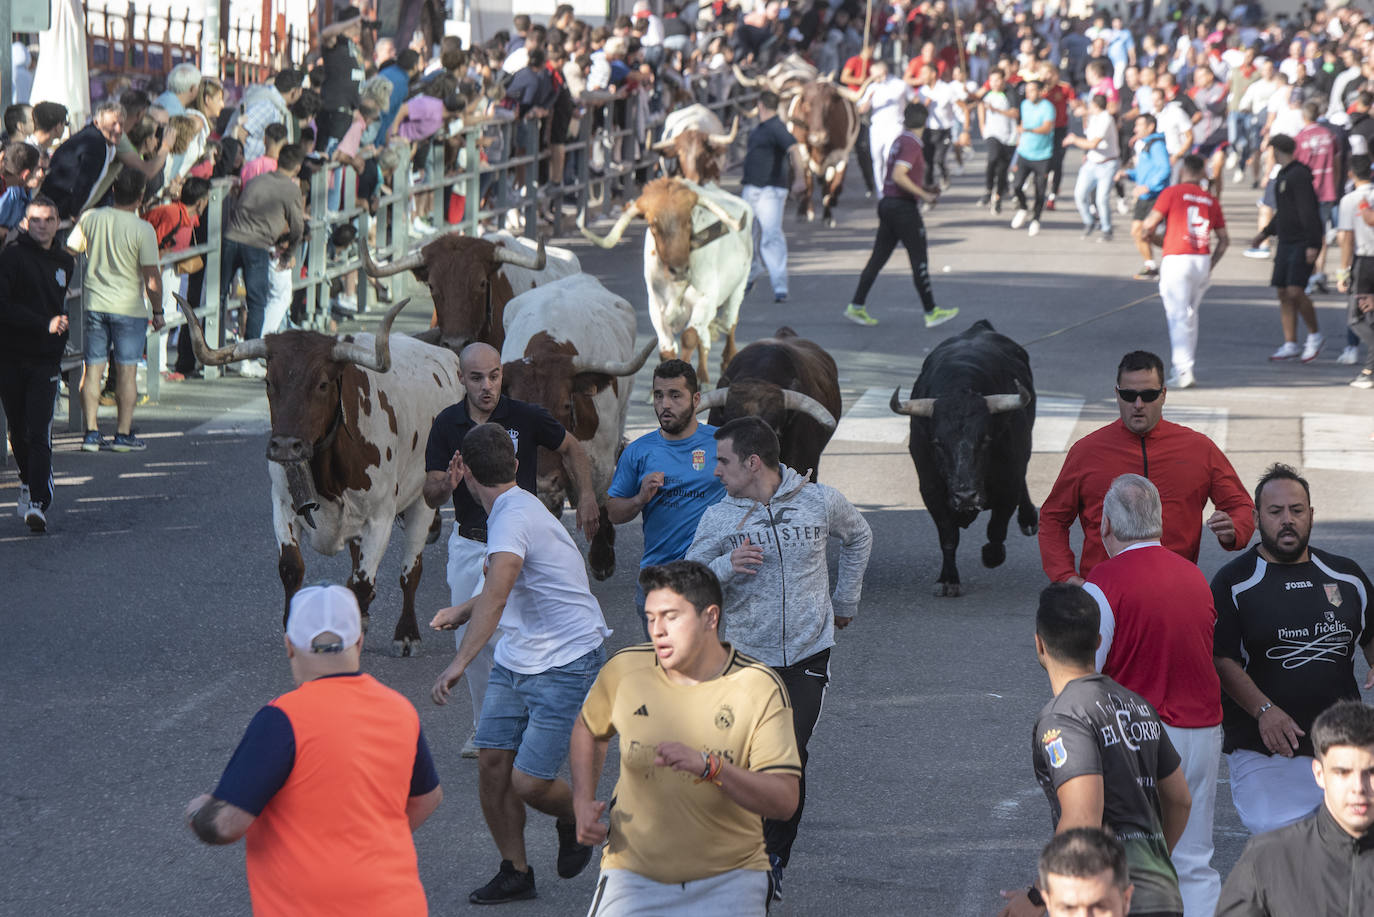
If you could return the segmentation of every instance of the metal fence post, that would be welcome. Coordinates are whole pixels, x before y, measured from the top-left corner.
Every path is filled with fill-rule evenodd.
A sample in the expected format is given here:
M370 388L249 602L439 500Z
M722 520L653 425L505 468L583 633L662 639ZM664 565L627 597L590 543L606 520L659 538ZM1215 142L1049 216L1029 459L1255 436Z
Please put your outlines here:
M203 328L205 339L213 349L224 345L222 316L223 303L221 293L223 279L222 246L222 233L224 222L224 210L231 181L227 178L213 181L205 217L207 243L210 247L204 258L204 275L202 286L204 301L204 317ZM219 366L206 366L203 372L205 380L218 379L223 374Z
M317 330L323 330L328 317L328 282L326 277L327 253L329 230L327 205L328 189L327 169L321 169L312 174L309 225L309 241L306 262L306 307L305 326ZM347 174L341 172L340 181ZM321 297L323 293L323 305L321 309Z
M478 145L478 139L481 132L480 128L470 127L465 129L463 158L465 163L463 170L465 176L464 187L464 234L470 237L477 237L480 233L480 225L479 214L481 203L480 185L481 157Z
M526 159L532 157L532 161L525 166L525 183L524 236L533 239L538 237L539 199L539 179L540 160L543 152L540 148L541 133L538 122L526 120L521 122L521 129L525 136Z
M409 147L398 147L399 161L392 183L393 201L388 222L391 230L393 247L391 251L393 259L401 258L409 251L411 223L410 214L411 184L410 178L411 162ZM393 288L392 292L393 296L399 295L402 291Z

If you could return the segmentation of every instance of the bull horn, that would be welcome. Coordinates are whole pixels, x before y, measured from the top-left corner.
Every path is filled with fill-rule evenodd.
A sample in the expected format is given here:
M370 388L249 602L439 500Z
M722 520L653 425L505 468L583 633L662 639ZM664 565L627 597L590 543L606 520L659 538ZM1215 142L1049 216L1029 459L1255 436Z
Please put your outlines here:
M611 249L619 242L624 232L635 218L641 215L637 203L631 203L622 214L610 232L604 237L600 237L585 226L585 215L579 215L578 226L584 237L598 246L605 249Z
M836 93L849 101L857 103L861 97L861 93L841 84L836 83L834 87Z
M383 266L378 266L373 259L367 240L368 232L368 218L365 212L360 215L361 224L357 240L360 257L364 270L369 277L378 278L392 276L408 270L414 270L424 265L424 257L418 251Z
M985 396L988 412L994 414L1012 411L1021 409L1028 405L1031 399L1031 395L1018 380L1017 385L1018 392L1014 394L1004 394Z
M652 145L652 151L662 154L674 149L675 147L676 137L668 139L662 140Z
M709 135L710 142L714 145L727 147L733 144L737 138L740 121L738 114L735 115L730 133L726 134L713 134Z
M748 88L753 88L763 81L759 78L749 77L744 74L737 64L732 64L732 70L737 81L742 86Z
M833 430L837 425L837 421L831 413L814 398L797 391L787 389L782 391L784 408L788 410L804 413L828 429Z
M546 253L545 244L541 239L537 245L537 252L532 255L525 251L512 249L503 245L498 245L493 252L493 260L497 262L536 271L544 271L546 264Z
M391 363L389 337L393 323L399 314L410 301L408 297L395 304L385 315L379 328L374 335L374 347L370 350L362 344L340 340L336 341L331 352L331 359L341 362L351 362L378 373L384 373L389 370Z
M618 377L631 376L638 372L658 345L656 339L651 339L637 354L628 360L616 362L597 362L582 360L574 358L572 362L573 373L595 373Z
M244 360L265 358L267 354L266 342L259 338L246 341L242 341L216 349L211 349L206 342L201 325L188 301L178 294L173 294L185 318L186 325L191 337L195 357L203 365L208 366L223 365Z
M936 400L932 398L924 398L899 401L900 387L894 390L888 406L894 413L908 416L928 418L932 416Z
M716 408L723 408L727 401L729 385L713 389L715 390L702 394L697 409L698 413Z
M742 230L742 224L717 203L704 196L698 196L698 203L714 215L733 232L737 233Z

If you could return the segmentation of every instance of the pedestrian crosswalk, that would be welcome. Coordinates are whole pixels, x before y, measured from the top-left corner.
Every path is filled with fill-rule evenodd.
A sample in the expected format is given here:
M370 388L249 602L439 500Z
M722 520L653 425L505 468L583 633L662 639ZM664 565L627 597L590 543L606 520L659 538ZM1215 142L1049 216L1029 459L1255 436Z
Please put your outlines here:
M1308 412L1301 415L1302 462L1303 468L1374 473L1374 417L1364 415ZM843 415L833 437L836 441L905 446L909 435L909 419L892 413L889 407L890 389L870 388L865 391ZM1040 395L1037 399L1037 415L1033 433L1032 451L1036 453L1063 453L1086 429L1078 430L1085 402L1081 397ZM1204 433L1224 451L1229 448L1230 410L1225 407L1171 403L1165 412L1168 419Z

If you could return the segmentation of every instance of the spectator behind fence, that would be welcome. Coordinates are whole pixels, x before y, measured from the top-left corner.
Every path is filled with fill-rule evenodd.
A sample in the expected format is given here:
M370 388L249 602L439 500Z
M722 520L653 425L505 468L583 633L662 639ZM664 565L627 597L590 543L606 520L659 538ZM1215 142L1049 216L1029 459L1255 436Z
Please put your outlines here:
M276 170L278 166L277 157L287 141L287 127L283 124L269 124L264 132L264 154L257 158L246 162L240 174L241 179L245 184L259 175Z
M334 23L324 28L320 34L322 53L323 82L320 90L322 105L315 122L319 131L318 144L325 153L330 151L330 143L337 143L347 130L360 99L360 93L365 77L365 69L359 44L361 40L362 21L358 8L347 6L339 10Z
M22 141L32 133L33 129L32 106L25 104L16 104L4 109L3 120L4 135L2 139L5 144L15 140Z
M94 453L107 448L117 452L142 451L147 445L132 434L132 420L136 397L136 368L144 353L149 309L154 330L165 325L156 235L151 225L137 215L147 183L141 172L126 169L117 176L112 187L114 206L93 209L83 213L66 242L70 250L87 254L83 285L87 296L83 322L84 368L81 393L86 434L81 448ZM113 442L107 442L98 431L97 413L106 363L112 351L116 370L117 428Z
M200 69L193 63L183 63L175 66L168 75L166 82L166 90L157 97L156 103L173 116L185 114L194 100L201 82Z
M55 204L41 197L27 204L27 231L20 234L17 241L0 252L0 393L19 476L18 514L35 534L46 530L46 515L53 499L51 425L61 361L68 335L68 318L64 307L75 260L62 248L52 244L59 222Z
M8 239L9 235L23 220L34 191L42 181L43 173L40 151L30 143L12 142L4 148L3 163L0 163L0 179L6 188L0 196L0 243Z
M303 204L297 177L305 157L299 145L288 144L279 152L276 170L262 174L245 184L231 215L226 229L221 271L222 295L227 298L235 271L242 269L246 296L245 340L262 337L269 292L269 264L274 250L294 247L301 239L304 228ZM243 375L258 378L265 373L265 367L259 360L242 363L240 370Z
M208 179L193 177L183 183L178 200L148 210L144 217L154 228L160 254L188 249L194 244L195 231L208 204L211 185ZM198 256L165 265L161 269L163 296L162 301L164 312L175 312L177 307L174 297L180 290L182 275L198 272L203 268L203 259ZM179 331L178 350L178 366L184 363L180 353L183 349L189 353L191 349L189 335ZM168 378L179 382L185 378L185 372L172 372ZM162 346L166 347L167 337L164 335Z
M289 107L299 99L303 91L303 74L300 70L286 69L277 74L271 82L249 87L245 94L242 106L232 135L243 144L245 161L250 162L265 153L265 130L270 123L286 124L290 115Z
M395 61L380 70L378 76L390 83L392 89L378 125L378 137L386 137L399 110L409 94L410 81L418 76L422 70L422 63L417 52L407 48L399 53Z
M53 152L47 176L40 192L55 203L61 220L73 220L93 203L93 195L113 161L118 143L123 133L123 113L119 102L107 100L97 106L91 123L76 133ZM36 131L41 129L42 122L37 116L41 103L36 111Z

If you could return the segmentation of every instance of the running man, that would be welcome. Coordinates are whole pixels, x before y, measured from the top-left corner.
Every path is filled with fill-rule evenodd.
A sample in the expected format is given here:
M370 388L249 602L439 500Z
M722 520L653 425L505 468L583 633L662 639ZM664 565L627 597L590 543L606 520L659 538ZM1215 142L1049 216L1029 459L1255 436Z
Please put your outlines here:
M872 253L861 275L853 299L843 312L844 317L861 325L874 326L879 321L867 314L865 306L867 294L899 241L906 247L912 270L914 283L922 301L926 328L933 328L954 318L959 313L957 308L943 309L936 306L929 274L926 230L921 215L918 201L934 204L938 200L939 190L925 188L927 164L923 151L921 131L926 122L928 112L924 103L907 103L904 114L904 130L892 146L884 172L883 194L878 207L879 226Z
M800 768L788 695L777 673L719 640L723 598L719 581L706 566L686 560L643 569L639 582L646 592L652 642L626 648L609 660L589 692L571 737L570 762L579 841L591 845L609 840L588 917L618 917L631 914L690 915L713 913L764 917L772 895L771 878L759 817L785 819L798 807ZM611 737L618 734L621 766L608 826L600 821L609 805L594 798Z
M1010 224L1012 229L1020 229L1029 220L1028 235L1034 237L1040 232L1040 217L1045 205L1048 175L1052 159L1055 110L1054 105L1042 96L1042 84L1036 79L1024 84L1025 97L1020 106L1020 120L1021 134L1016 150L1018 160L1013 181L1013 188L1018 208ZM1033 209L1029 209L1024 187L1028 177L1034 181L1035 202Z
M1180 182L1161 191L1141 227L1142 236L1162 247L1159 275L1159 285L1171 341L1171 372L1166 381L1167 387L1185 389L1195 384L1193 368L1199 327L1198 312L1203 294L1209 285L1211 272L1230 244L1220 202L1203 188L1206 164L1200 155L1190 154L1184 157L1180 169ZM1214 251L1210 240L1214 233L1217 239ZM1164 232L1159 232L1160 222L1165 223Z

